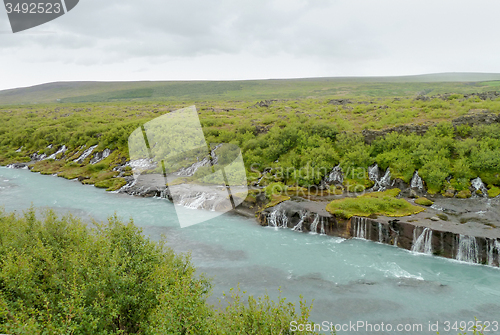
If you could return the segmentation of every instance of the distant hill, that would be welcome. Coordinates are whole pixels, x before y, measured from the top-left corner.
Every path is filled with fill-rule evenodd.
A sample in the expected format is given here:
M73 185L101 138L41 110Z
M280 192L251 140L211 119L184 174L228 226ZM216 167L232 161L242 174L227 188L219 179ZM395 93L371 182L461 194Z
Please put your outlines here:
M466 93L493 90L498 90L500 86L500 74L486 73L441 73L409 76L389 77L343 77L230 81L149 81L127 82L58 82L0 91L0 105L46 103L73 103L145 100L154 101L170 100L168 101L235 100L288 99L315 97L364 97L412 96L420 94L432 95L442 93Z

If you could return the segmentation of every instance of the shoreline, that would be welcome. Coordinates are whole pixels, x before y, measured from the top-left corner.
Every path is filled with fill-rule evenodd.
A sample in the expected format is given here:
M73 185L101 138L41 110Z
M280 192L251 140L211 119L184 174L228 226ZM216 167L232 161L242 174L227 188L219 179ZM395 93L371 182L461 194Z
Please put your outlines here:
M466 199L449 198L437 196L433 197L434 204L420 213L398 218L380 216L373 218L353 217L347 220L338 219L326 211L326 206L331 200L332 196L322 196L312 200L301 197L295 197L268 208L264 207L265 202L251 203L245 199L234 209L226 212L255 220L258 225L265 226L274 226L280 228L289 228L299 232L314 232L336 237L351 238L358 238L391 245L413 251L426 253L438 256L462 260L472 263L500 266L500 229L493 223L499 223L494 219L500 217L500 199L479 197ZM131 176L126 185L114 193L122 193L142 197L169 197L165 192L163 175L141 175L143 177L134 180ZM186 194L203 194L203 187L189 184L181 184ZM6 168L21 169L29 169L30 163L18 163L6 166ZM215 209L218 205L208 199L201 202L200 209L209 207ZM414 198L402 197L413 205Z

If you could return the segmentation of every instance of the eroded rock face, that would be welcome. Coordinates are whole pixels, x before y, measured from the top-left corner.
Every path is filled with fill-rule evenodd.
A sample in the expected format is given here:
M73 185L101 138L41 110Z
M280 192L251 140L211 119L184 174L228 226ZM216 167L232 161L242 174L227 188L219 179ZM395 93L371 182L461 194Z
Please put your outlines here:
M288 201L271 208L266 209L260 213L258 219L261 225L279 228L288 228L301 232L309 232L345 238L358 238L391 245L406 249L411 251L455 259L465 262L481 264L498 267L500 266L500 238L468 235L459 232L447 231L443 228L419 226L411 222L406 222L399 219L375 219L359 217L353 217L348 220L338 220L333 216L320 214L305 210L299 203Z
M417 125L411 124L398 126L383 130L378 131L376 130L363 130L362 132L366 144L370 145L374 141L379 138L384 137L390 133L395 132L402 134L407 134L414 133L421 136L427 132L432 125L431 122L423 125ZM487 110L469 114L452 120L452 125L455 127L466 124L470 126L486 124L500 123L500 115Z
M406 134L414 133L418 135L423 135L429 130L429 125L415 125L411 124L409 125L404 125L398 126L384 130L376 131L378 130L368 130L366 129L362 131L364 138L366 144L370 145L372 142L381 137L384 137L390 133L395 132L399 133Z
M476 113L462 116L456 119L452 120L452 124L455 128L460 125L467 125L471 126L485 124L500 123L500 114L496 114L487 110Z
M354 103L351 100L347 99L333 99L329 101L328 104L337 105L346 105Z

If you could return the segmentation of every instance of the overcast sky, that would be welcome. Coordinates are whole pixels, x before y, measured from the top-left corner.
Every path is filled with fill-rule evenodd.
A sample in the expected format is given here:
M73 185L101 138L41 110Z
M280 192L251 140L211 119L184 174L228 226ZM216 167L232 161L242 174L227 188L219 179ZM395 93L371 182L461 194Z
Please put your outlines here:
M343 76L400 75L445 72L500 72L500 19L500 3L496 0L467 1L451 0L337 0L80 0L79 4L69 13L53 21L21 33L12 34L5 9L0 8L0 89L4 89L56 81L115 80L219 80Z

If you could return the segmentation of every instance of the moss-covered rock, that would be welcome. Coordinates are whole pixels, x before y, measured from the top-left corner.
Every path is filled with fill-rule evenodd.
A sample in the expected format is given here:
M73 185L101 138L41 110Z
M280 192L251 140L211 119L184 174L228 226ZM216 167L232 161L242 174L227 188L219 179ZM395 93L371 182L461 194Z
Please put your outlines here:
M499 187L493 186L495 187L491 187L488 191L488 196L492 198L495 197L496 197L500 195L500 187Z
M434 202L430 200L425 197L421 197L415 200L415 202L416 204L424 206L430 206L434 204Z
M418 213L424 211L425 209L421 207L412 205L407 201L403 199L397 199L396 196L400 194L400 189L392 189L382 192L367 193L356 198L346 198L332 201L331 203L326 206L326 210L332 214L338 217L347 219L353 216L358 216L369 217L373 215L378 215L394 217L400 217Z
M456 196L458 198L464 199L466 198L470 198L472 195L470 190L461 190L463 191L458 192Z

